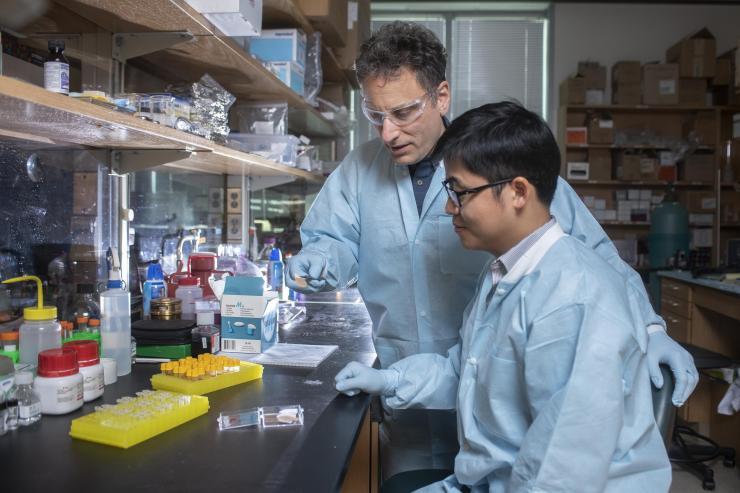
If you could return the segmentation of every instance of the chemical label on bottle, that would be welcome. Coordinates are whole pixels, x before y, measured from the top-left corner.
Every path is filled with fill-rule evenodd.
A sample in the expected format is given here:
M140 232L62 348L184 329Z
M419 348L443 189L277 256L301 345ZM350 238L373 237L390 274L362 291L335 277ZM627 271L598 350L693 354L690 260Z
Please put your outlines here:
M101 371L97 373L92 375L88 375L84 377L83 386L84 392L93 393L98 391L104 388L104 383L103 372Z
M69 94L69 66L67 63L59 62L44 62L44 86L46 90L53 92L64 94Z
M83 398L83 386L81 382L76 384L70 385L63 385L57 389L57 403L63 403L81 401Z
M36 402L29 405L18 405L19 415L19 419L29 419L41 413L41 409L40 402Z

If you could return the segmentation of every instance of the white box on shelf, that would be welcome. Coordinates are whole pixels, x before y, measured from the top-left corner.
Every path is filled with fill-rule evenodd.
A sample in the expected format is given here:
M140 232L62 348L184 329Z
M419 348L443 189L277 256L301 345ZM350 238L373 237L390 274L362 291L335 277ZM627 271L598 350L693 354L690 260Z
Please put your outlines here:
M642 200L650 200L652 195L652 190L648 189L642 189L644 190L640 190L640 195L639 199Z
M627 195L629 200L639 200L640 196L640 190L638 189L631 189L627 190Z
M285 84L302 97L304 94L304 71L300 66L292 62L268 62L266 65L269 70L273 73Z
M260 36L262 22L263 0L186 0L188 4L202 14L220 30L228 36Z
M711 226L713 223L713 214L695 213L690 213L689 216L689 223L692 225Z
M604 215L603 216L605 221L616 221L617 219L617 211L613 209L608 209L603 211Z
M599 209L603 210L606 209L606 200L604 199L595 199L594 202L593 206L595 209Z
M567 179L572 180L589 180L589 162L567 162Z
M616 200L626 200L627 198L627 191L625 190L616 190Z

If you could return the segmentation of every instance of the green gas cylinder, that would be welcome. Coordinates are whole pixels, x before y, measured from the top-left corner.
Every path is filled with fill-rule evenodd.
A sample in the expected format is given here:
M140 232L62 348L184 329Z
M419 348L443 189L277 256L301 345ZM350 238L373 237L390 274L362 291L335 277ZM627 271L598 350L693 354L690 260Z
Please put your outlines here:
M675 193L671 191L666 194L664 199L653 211L651 215L651 223L648 237L649 259L649 265L652 271L649 282L651 295L655 306L659 306L660 294L660 280L654 271L658 269L671 269L675 267L669 263L671 258L676 256L677 251L683 251L688 257L690 236L689 227L688 212L678 201Z

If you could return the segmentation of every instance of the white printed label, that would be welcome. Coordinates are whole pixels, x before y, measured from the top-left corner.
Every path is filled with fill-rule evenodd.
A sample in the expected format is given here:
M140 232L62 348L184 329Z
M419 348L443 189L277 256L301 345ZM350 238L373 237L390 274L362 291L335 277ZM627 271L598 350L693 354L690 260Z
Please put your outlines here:
M64 94L69 94L69 65L62 62L44 62L44 86L46 90L53 92Z
M614 127L613 122L613 120L599 120L599 123L598 121L599 128L606 128L610 129Z
M56 397L57 403L61 404L69 402L74 402L83 400L83 386L82 382L71 385L64 385L56 389Z
M672 95L676 93L676 81L673 79L669 79L665 80L659 80L659 95Z
M83 386L84 392L94 393L104 388L104 381L103 374L102 370L94 375L89 375L84 378Z
M39 414L41 411L40 403L36 401L36 403L26 406L19 405L18 409L19 413L19 419L29 419Z
M701 203L702 209L715 209L716 207L716 200L713 196L708 198L702 198Z
M252 353L259 353L261 348L261 341L248 339L222 339L221 341L222 351L227 352Z

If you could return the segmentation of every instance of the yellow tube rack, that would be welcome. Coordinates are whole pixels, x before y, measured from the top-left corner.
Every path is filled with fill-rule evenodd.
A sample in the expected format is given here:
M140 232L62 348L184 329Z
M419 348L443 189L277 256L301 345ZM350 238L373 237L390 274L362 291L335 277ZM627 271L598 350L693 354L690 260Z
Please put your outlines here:
M188 380L184 378L160 373L151 377L151 384L154 389L171 391L191 395L202 395L236 385L261 378L263 371L262 365L246 362L240 362L240 366L239 371L223 373L215 376L210 376L197 380Z
M207 413L209 406L208 398L200 396L192 396L169 392L145 390L137 393L137 397L125 397L118 400L116 405L103 405L95 407L97 411L71 421L70 437L126 449L202 415Z

